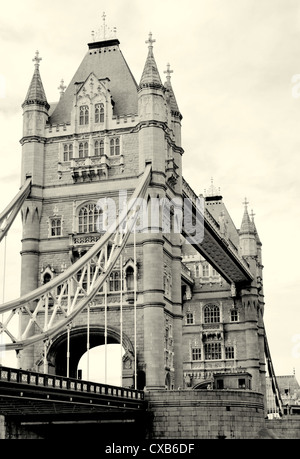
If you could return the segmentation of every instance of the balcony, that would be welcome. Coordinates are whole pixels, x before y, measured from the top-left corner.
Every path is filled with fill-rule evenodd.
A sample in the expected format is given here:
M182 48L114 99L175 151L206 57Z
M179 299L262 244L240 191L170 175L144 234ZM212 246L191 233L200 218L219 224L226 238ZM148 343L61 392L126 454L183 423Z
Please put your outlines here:
M73 181L75 182L96 181L94 180L107 179L108 177L108 170L110 167L110 159L105 155L101 155L103 156L98 156L82 158L75 158L71 160L70 164L70 168L72 175Z

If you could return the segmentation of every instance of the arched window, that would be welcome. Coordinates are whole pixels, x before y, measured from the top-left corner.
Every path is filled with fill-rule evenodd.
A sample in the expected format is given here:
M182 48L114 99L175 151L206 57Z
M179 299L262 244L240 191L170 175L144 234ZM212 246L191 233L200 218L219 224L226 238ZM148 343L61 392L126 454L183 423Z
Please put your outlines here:
M94 155L97 156L103 156L104 154L104 140L96 140L94 144Z
M88 142L80 142L79 145L79 158L84 158L88 156Z
M206 263L205 262L202 266L203 273L203 277L208 277L209 275L209 265Z
M101 103L99 103L95 105L95 123L103 123L104 121L104 105Z
M46 272L43 277L43 283L45 284L51 281L52 279L52 275L51 277L50 273Z
M89 122L89 107L86 105L81 105L79 111L79 124L82 125L87 125Z
M120 141L119 137L115 137L110 140L110 155L113 156L120 155Z
M127 291L134 290L134 270L132 266L129 266L126 270L126 289Z
M81 233L97 232L99 225L97 227L97 219L101 216L101 212L94 203L90 203L85 205L80 208L78 215L78 232Z
M112 291L120 291L121 289L121 285L120 272L118 271L113 271L110 276L109 285L109 290Z
M66 161L71 161L69 160L73 159L73 145L71 144L64 144L63 153L63 160Z
M210 304L204 307L204 323L219 323L220 321L220 308L216 305Z
M194 267L195 274L195 278L199 278L200 276L200 268L199 264L195 264L195 269Z
M217 342L214 342L210 343L206 343L204 346L205 360L210 360L221 359L221 343Z

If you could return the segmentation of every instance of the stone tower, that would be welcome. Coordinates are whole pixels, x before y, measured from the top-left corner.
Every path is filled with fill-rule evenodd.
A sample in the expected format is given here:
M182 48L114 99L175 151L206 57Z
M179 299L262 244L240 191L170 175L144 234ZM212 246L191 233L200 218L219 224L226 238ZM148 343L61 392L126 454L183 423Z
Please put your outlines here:
M151 222L151 214L145 229L136 234L136 266L133 262L133 235L130 239L122 258L122 267L118 261L109 281L107 343L120 342L120 294L119 271L123 270L125 282L124 324L122 342L125 353L123 359L123 385L132 386L136 377L140 388L168 388L182 386L183 377L182 362L181 253L180 234L164 230L165 221L171 225L175 210L168 205L175 197L181 195L181 159L183 152L181 145L181 116L171 84L169 65L166 72L166 83L162 83L154 57L152 34L149 34L147 56L139 85L135 80L120 49L120 42L116 37L102 39L89 43L87 52L68 86L60 85L61 93L58 103L48 104L39 71L40 58L36 54L34 74L24 104L24 128L22 141L22 182L29 175L32 179L32 194L23 207L23 230L21 290L26 293L53 279L83 255L100 236L95 224L98 216L97 202L100 198L109 197L114 200L118 210L120 190L129 195L134 191L139 177L148 163L152 164L152 177L147 196L148 203L153 197L160 206L160 215ZM69 360L70 376L76 376L79 359L86 350L86 312L82 312L73 323L69 331L65 330L53 336L47 354L47 366L49 373L66 374L67 338L70 331L70 351ZM90 348L104 343L104 294L100 291L90 308ZM43 343L38 343L21 351L20 366L37 369L43 364ZM134 345L132 295L134 274L137 279L137 341ZM33 325L32 334L37 331Z

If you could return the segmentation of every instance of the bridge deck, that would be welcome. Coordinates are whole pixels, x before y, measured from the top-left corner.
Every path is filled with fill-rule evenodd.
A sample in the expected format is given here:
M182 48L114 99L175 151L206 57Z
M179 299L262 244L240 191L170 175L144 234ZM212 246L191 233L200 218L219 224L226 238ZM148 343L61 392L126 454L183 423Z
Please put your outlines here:
M140 414L145 412L147 405L142 391L113 386L54 375L38 373L0 366L0 414L12 419L40 421L78 419L116 419L125 420L136 419Z

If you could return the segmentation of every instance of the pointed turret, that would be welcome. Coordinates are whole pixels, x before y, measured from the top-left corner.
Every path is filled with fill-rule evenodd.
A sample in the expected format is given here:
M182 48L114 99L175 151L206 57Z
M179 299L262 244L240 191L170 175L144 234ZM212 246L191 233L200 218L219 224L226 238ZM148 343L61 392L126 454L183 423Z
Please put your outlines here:
M155 59L153 53L153 44L156 40L152 39L152 34L150 31L149 37L146 43L149 43L148 50L148 55L145 64L141 79L140 81L139 88L140 89L147 87L158 88L163 88L162 82L158 71Z
M43 59L39 57L39 51L36 51L36 54L33 60L35 63L35 68L33 76L23 104L22 105L23 110L27 106L25 105L30 105L35 104L43 106L48 110L50 106L47 101L39 70L39 62Z
M140 170L144 171L145 163L151 161L153 169L165 173L165 135L163 129L168 120L167 102L165 97L166 89L162 84L153 53L153 43L156 41L152 38L152 34L150 31L148 40L146 42L148 45L148 53L144 68L138 89L138 111L140 123L146 123L148 129L142 129L139 135L140 139L141 151L143 151L143 155L140 155Z
M242 221L241 226L239 231L240 241L241 254L246 257L249 256L256 256L257 254L256 238L253 224L249 216L248 209L247 207L249 203L245 197L244 205L245 207Z
M35 66L33 76L24 101L22 105L23 111L23 136L21 140L22 148L22 183L30 175L32 179L32 184L43 185L43 171L44 153L45 131L45 126L49 116L48 111L50 107L47 101L40 74L39 67L41 59L37 50L33 61Z
M181 122L182 118L171 83L171 73L173 73L173 70L170 70L170 65L168 62L167 68L164 72L166 75L166 80L164 84L166 91L166 99L168 104L170 116L169 124L175 135L175 140L177 145L181 147Z

